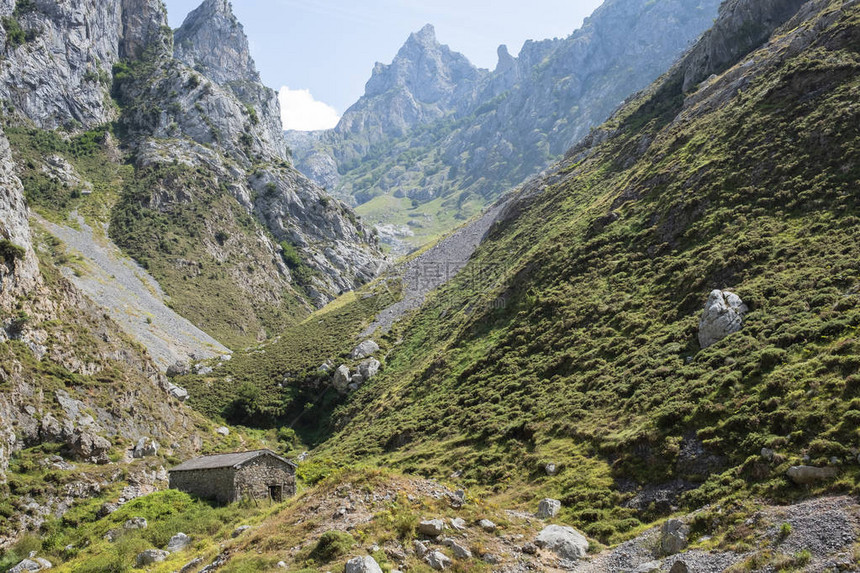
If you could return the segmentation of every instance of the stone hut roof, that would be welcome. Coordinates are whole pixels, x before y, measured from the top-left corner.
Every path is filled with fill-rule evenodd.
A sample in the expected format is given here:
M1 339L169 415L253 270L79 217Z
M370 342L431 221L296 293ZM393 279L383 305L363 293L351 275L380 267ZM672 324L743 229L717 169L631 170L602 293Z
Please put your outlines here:
M228 468L237 468L252 460L262 456L271 456L295 468L296 464L282 457L267 449L253 451L229 453L204 456L192 459L170 469L169 472Z

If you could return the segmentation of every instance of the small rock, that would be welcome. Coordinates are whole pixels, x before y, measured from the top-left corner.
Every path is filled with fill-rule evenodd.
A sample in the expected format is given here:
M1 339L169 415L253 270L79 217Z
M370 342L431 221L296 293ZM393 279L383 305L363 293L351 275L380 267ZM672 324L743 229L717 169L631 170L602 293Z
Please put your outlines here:
M415 540L413 543L413 548L417 556L422 559L427 552L427 547L421 541Z
M767 448L766 447L761 449L761 457L765 459L765 460L769 462L773 461L775 455L775 451L773 449Z
M141 517L134 517L124 522L123 528L127 530L134 530L145 529L148 527L148 523L146 519Z
M235 538L239 536L243 533L252 528L249 526L245 525L239 527L232 532L231 537Z
M495 523L487 519L482 519L478 522L478 526L485 531L489 533L494 533L497 527Z
M454 518L450 520L452 526L455 530L462 531L466 530L466 521L461 518Z
M536 554L539 548L533 543L529 542L524 544L521 549L523 553L530 555Z
M277 567L280 568L285 569L288 567L286 563L287 562L281 561L277 563Z
M185 534L180 532L172 537L165 548L169 553L173 553L184 550L191 544L192 540L190 537Z
M461 490L456 491L448 494L449 499L452 507L456 509L456 508L460 508L464 505L466 500L466 496L465 491Z
M190 573L198 568L203 562L203 558L199 557L187 563L180 569L179 573Z
M662 555L670 555L678 553L686 547L689 528L685 523L677 519L670 519L662 525L660 532L660 547Z
M213 368L206 366L198 365L198 368L196 369L196 373L201 376L205 376L212 373L213 372Z
M808 485L817 482L833 478L837 475L838 469L834 467L826 467L822 468L802 465L800 466L793 466L788 469L786 473L787 477L792 480L795 484L802 485Z
M139 568L156 563L163 562L171 555L166 551L155 549L147 549L136 556L136 567Z
M345 573L382 573L382 570L374 558L370 556L365 556L363 557L356 557L348 561L345 566Z
M688 567L684 561L678 560L673 565L669 573L689 573Z
M120 536L120 532L116 529L109 529L106 533L102 538L110 543L114 543Z
M372 340L365 340L354 349L351 354L351 358L354 360L365 358L375 353L379 350L379 345Z
M633 573L648 573L659 572L660 568L660 562L656 561L652 561L639 565L635 570L634 568Z
M558 513L561 507L561 502L558 500L547 498L540 501L536 517L540 519L547 519L555 517Z
M229 428L223 426L216 429L216 433L223 436L227 436L231 433L230 432Z
M537 546L545 548L556 553L559 557L570 560L576 560L585 556L589 545L587 539L580 533L571 527L556 525L549 525L540 532L535 542Z
M554 476L557 474L558 470L556 464L552 463L548 463L545 467L545 473L549 476Z
M442 542L443 545L450 548L455 558L462 559L471 559L472 555L471 551L458 543L453 539L449 538L445 538Z
M435 537L442 534L444 530L444 522L440 519L433 519L431 520L425 520L420 522L418 528L419 532L430 537Z
M435 570L444 570L452 565L453 561L437 549L427 554L424 558L425 563Z
M482 560L489 564L497 564L501 562L501 560L497 555L489 553L487 553L481 556Z

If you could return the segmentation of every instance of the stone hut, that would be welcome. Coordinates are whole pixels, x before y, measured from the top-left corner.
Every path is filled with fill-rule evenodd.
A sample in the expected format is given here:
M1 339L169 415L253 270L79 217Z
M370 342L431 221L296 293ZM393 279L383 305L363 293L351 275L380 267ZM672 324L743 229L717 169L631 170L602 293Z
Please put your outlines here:
M268 449L254 451L204 456L187 461L169 470L169 485L171 489L177 489L203 498L214 499L222 503L231 503L245 498L282 500L295 494L295 464Z

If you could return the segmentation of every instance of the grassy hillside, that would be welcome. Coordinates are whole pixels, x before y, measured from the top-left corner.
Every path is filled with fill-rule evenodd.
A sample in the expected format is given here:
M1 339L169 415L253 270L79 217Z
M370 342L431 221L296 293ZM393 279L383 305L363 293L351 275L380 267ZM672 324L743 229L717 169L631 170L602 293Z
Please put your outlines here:
M693 508L715 499L760 494L783 500L804 494L785 479L785 470L807 455L811 464L838 463L844 471L823 489L858 492L857 449L860 444L860 340L860 222L857 200L860 147L860 44L857 39L860 9L833 2L798 29L781 31L773 43L749 59L759 61L743 90L708 108L706 103L685 112L677 72L628 105L602 129L611 137L584 154L567 159L536 195L520 197L475 256L471 269L500 264L508 275L502 287L475 284L469 271L442 290L414 320L403 325L383 376L361 390L350 403L335 412L335 436L320 448L320 455L345 460L360 459L432 476L461 470L465 483L515 491L521 502L552 493L564 501L563 519L601 540L611 542L669 507L624 505L646 484L666 484L681 478L689 489L674 503ZM751 308L742 331L703 351L695 335L705 299L714 287L736 291ZM803 52L788 51L787 45L816 24L821 32ZM541 468L552 460L564 469L548 478ZM778 452L771 462L758 455L764 446Z

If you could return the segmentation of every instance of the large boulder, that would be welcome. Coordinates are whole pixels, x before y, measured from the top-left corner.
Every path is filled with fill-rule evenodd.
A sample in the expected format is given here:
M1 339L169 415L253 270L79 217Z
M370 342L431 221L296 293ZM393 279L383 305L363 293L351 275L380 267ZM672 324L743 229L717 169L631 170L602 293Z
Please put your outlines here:
M377 374L381 366L381 362L373 358L371 358L366 360L359 364L359 374L363 377L364 381L370 380L372 378Z
M689 527L683 522L677 519L670 519L662 525L660 532L660 550L663 555L672 555L680 552L686 547L689 533Z
M363 557L356 557L348 561L345 566L345 573L382 573L382 570L374 558L370 556L365 556Z
M817 467L801 465L802 466L793 466L788 469L786 473L787 477L796 484L801 485L807 485L833 478L837 475L838 471L837 467L825 467L821 468Z
M24 559L12 568L8 569L8 573L26 573L40 571L44 569L41 564L36 561L32 559Z
M377 343L372 340L365 340L354 349L351 354L351 358L354 360L365 358L375 353L380 349Z
M106 464L110 461L108 455L112 443L105 438L85 430L74 433L70 441L69 445L76 458L81 461L99 464Z
M169 557L170 553L166 551L155 549L147 549L136 556L136 567L139 568L156 563L164 562Z
M171 537L165 549L166 551L173 553L184 550L191 545L192 539L187 535L181 532Z
M183 376L189 374L191 370L190 365L186 362L182 361L178 361L168 367L166 374L168 377Z
M147 437L141 437L136 444L133 453L133 458L140 459L140 458L156 456L160 447L157 441Z
M345 365L340 365L336 370L332 380L332 385L339 393L344 394L348 391L351 380L351 376L349 368Z
M431 520L425 520L420 522L418 528L420 533L431 537L435 537L442 534L445 526L443 520L439 519L433 519Z
M540 501L536 515L537 518L542 519L547 519L555 517L558 513L561 507L561 502L558 500L547 498Z
M183 402L187 400L189 396L189 394L187 390L175 384L169 383L168 386L168 392L171 396L180 401Z
M701 348L705 348L742 329L744 316L748 311L748 306L735 294L727 291L713 290L710 294L700 321L698 336Z
M587 539L580 533L571 527L556 525L549 525L540 532L535 542L538 546L554 552L561 558L569 560L576 560L585 556L589 546Z

